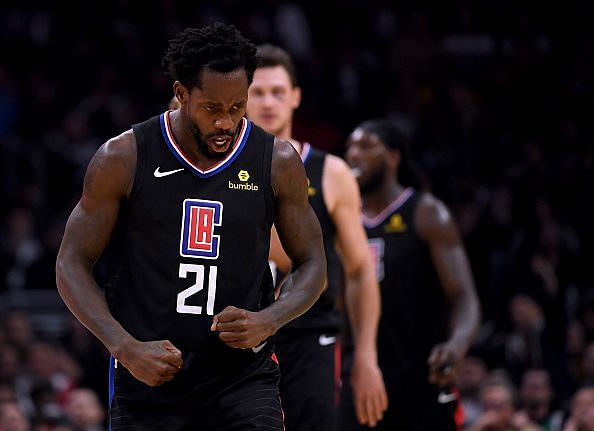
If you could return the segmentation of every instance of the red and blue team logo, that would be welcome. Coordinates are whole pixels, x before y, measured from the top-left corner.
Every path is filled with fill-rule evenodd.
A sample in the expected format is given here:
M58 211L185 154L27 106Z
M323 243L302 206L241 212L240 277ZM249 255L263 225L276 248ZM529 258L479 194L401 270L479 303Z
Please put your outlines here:
M384 279L384 255L385 243L383 238L369 238L368 243L370 252L376 271L377 278L380 283Z
M214 234L215 227L221 226L222 222L223 205L221 202L195 199L185 199L183 205L183 214L180 247L180 253L182 256L208 259L217 259L219 255L219 250L220 236Z

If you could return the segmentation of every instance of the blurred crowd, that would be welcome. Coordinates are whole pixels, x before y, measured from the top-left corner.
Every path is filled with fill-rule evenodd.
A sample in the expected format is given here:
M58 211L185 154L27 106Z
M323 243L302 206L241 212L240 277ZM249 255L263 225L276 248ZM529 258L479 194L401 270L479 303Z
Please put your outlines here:
M375 116L390 116L412 138L412 155L432 185L433 192L453 208L470 257L483 310L483 325L459 379L469 429L594 431L594 202L594 3L583 0L560 4L531 1L388 2L381 0L355 0L323 2L270 0L259 2L141 1L111 0L100 2L74 2L59 11L40 1L0 7L0 180L0 430L96 430L103 425L107 395L107 353L89 333L71 318L55 294L54 265L66 217L79 195L87 162L103 141L166 109L172 87L160 63L167 42L178 30L219 20L234 24L254 41L280 44L295 57L304 97L295 125L295 137L341 156L345 138L356 123Z

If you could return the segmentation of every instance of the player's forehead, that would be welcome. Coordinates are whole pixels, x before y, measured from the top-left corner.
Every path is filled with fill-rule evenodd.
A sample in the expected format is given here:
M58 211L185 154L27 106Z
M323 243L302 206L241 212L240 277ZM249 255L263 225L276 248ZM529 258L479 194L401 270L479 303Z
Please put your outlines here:
M192 92L192 96L202 103L211 103L227 105L241 103L247 100L248 81L246 73L244 69L240 69L230 72L220 72L212 71L207 69L202 72L200 82L200 87L193 87Z
M257 68L254 74L253 80L250 88L270 88L275 87L292 88L291 79L287 70L281 65L276 66L269 66Z
M358 145L363 144L369 146L384 146L382 141L377 134L368 130L359 127L352 131L347 140L347 145Z

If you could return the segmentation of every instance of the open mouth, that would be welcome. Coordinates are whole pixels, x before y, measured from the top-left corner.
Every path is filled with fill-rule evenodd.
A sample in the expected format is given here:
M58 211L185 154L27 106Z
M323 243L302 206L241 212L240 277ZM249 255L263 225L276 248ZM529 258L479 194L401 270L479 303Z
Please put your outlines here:
M218 136L214 137L209 140L215 150L226 150L229 146L231 143L232 139L230 136L226 136L222 135L223 136Z

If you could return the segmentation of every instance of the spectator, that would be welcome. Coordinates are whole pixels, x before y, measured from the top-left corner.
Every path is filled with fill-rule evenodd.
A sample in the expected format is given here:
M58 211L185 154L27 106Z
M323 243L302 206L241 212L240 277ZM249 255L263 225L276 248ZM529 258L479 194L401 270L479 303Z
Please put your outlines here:
M586 347L582 357L581 366L580 379L582 385L594 385L594 342L590 342Z
M17 401L16 394L14 390L13 385L7 382L4 382L0 381L0 404L2 404L8 402L15 402Z
M456 383L457 388L460 391L461 401L464 413L464 426L467 427L475 423L481 414L480 391L481 384L484 382L488 375L488 371L484 361L477 357L473 356L469 356L465 358Z
M35 335L28 316L23 310L17 309L12 309L5 317L4 323L6 342L11 344L18 349L20 355L24 354L35 339Z
M576 392L572 399L570 409L570 414L563 427L563 431L592 431L594 428L587 426L592 424L592 418L594 411L594 387L588 386L584 386Z
M102 426L105 418L105 414L96 393L89 389L83 388L73 390L69 395L66 405L66 413L69 420L75 431L99 431L103 429Z
M515 390L509 381L495 377L486 381L481 388L480 395L482 410L482 414L470 429L470 431L540 431L540 428L530 423L524 423L519 426L514 425L515 401Z
M17 403L8 401L0 405L0 430L5 431L30 431L30 423L29 421Z
M563 415L561 411L553 410L553 406L554 392L552 387L549 373L543 369L529 369L523 374L519 393L519 397L521 412L526 415L530 421L539 425L546 431L560 431L563 419Z

